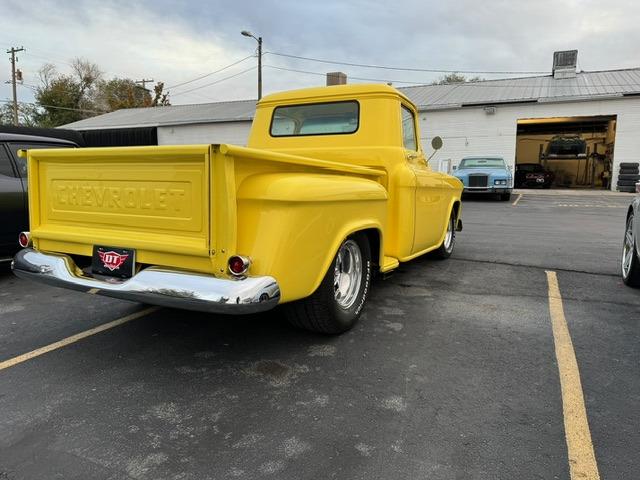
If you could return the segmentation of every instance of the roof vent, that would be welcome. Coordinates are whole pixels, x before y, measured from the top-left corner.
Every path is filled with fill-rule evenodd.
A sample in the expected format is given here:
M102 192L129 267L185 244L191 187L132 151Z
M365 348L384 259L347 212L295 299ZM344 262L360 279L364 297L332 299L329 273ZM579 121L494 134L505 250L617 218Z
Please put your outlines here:
M343 85L347 84L347 77L345 73L341 72L330 72L326 74L326 86L337 85Z
M567 51L558 51L554 52L553 63L553 78L558 79L572 78L576 77L577 56L578 52L577 50L569 50Z

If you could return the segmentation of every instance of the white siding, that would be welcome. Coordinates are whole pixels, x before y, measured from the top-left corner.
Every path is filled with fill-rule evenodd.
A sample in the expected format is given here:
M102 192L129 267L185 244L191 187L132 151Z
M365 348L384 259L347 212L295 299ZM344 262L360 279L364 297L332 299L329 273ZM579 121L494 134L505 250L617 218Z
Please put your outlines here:
M442 160L451 159L453 165L457 165L463 156L490 154L502 155L509 164L514 165L515 159L517 119L582 116L617 115L617 123L614 155L612 188L615 189L619 162L640 162L640 97L626 97L618 99L557 103L542 103L497 105L495 114L487 114L482 107L467 107L459 109L420 112L422 144L428 155L431 151L430 142L433 137L438 135L442 137L444 142L443 148L435 154L433 161L437 164Z
M226 143L244 146L247 142L251 125L249 121L241 122L227 122L171 126L162 126L157 129L159 145L200 144Z

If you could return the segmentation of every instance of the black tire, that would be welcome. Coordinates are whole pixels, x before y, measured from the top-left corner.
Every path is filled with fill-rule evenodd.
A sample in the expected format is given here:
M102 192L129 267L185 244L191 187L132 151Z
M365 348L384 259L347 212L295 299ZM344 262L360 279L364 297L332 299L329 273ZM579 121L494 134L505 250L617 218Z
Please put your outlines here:
M448 222L447 227L447 231L444 238L442 243L437 249L433 251L433 257L440 259L446 259L450 257L453 252L455 246L456 228L457 219L456 216L455 211L452 210ZM451 234L450 239L448 235L449 231Z
M636 167L638 167L640 164L637 162L623 162L619 164L620 169L621 168Z
M372 273L371 249L367 236L363 233L356 233L345 240L341 245L318 289L310 297L285 305L285 315L290 324L296 327L313 332L328 334L339 334L351 329L357 322L362 312L370 290ZM361 257L361 268L360 283L353 303L345 307L340 304L336 297L334 282L335 278L335 270L343 247L353 248L354 243L359 250Z
M511 198L511 192L506 192L508 193L504 193L500 194L500 200L503 201L509 201Z
M636 186L634 185L638 182L635 180L631 180L621 179L617 181L617 186Z
M635 193L635 186L618 186L617 189L618 191L622 192Z
M631 234L631 242L629 254L631 255L629 268L625 270L625 252L627 249L627 236L629 233L630 228L632 228L634 215L632 212L627 219L625 231L625 238L623 241L623 249L621 263L622 278L624 283L627 285L635 288L640 287L640 259L638 258L636 244L633 234Z
M639 168L637 167L633 168L630 167L626 168L621 168L619 169L619 173L620 175L625 174L634 174L636 175L640 173Z
M640 175L636 174L630 174L620 173L618 176L618 180L632 180L637 181L639 178L640 180Z

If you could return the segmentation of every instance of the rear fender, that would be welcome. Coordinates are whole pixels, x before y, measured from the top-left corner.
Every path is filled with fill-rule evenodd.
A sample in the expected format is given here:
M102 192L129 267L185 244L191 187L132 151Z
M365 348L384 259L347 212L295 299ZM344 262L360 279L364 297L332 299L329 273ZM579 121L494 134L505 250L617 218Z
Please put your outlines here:
M244 180L238 190L238 254L248 255L252 258L251 275L270 275L276 278L281 288L281 302L293 301L311 295L319 286L343 240L357 231L374 230L379 234L379 249L376 263L381 262L383 248L382 233L386 227L387 193L383 186L371 179L355 176L318 173L269 173L252 176Z

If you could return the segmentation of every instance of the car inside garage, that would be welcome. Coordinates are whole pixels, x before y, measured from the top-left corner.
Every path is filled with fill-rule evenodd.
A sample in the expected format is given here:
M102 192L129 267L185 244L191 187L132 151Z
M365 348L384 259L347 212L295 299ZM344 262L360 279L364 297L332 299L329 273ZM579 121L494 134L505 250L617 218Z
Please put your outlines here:
M610 188L610 181L613 176L616 127L616 115L608 116L567 117L519 119L517 123L515 186L521 188L561 188L606 189ZM638 178L628 179L624 175L617 180L625 185ZM637 178L637 163L634 171ZM632 170L632 166L628 165L627 169Z

